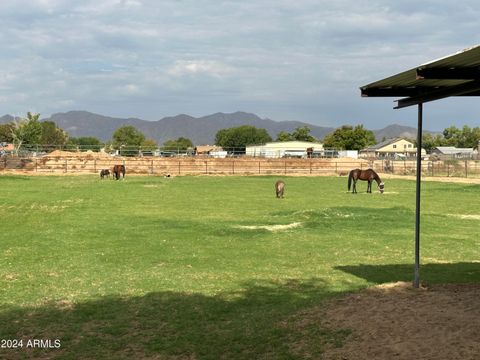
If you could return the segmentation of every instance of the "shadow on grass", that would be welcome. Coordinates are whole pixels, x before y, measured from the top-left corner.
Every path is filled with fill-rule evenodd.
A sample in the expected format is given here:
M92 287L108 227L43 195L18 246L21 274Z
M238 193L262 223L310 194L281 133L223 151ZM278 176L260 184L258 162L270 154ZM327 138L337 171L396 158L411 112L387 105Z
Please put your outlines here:
M461 262L459 263L425 264L420 266L420 278L422 282L429 283L459 283L480 282L480 262ZM366 280L372 283L378 284L390 282L405 281L413 281L414 273L414 264L399 264L377 265L359 264L361 265L354 265L336 266L335 269L340 270Z
M0 339L24 339L24 346L29 339L61 339L61 349L0 349L0 358L16 359L28 358L95 359L153 358L170 359L254 359L262 358L283 359L297 358L291 344L301 340L306 334L293 331L294 315L299 310L317 303L334 294L323 281L315 280L294 280L280 284L269 282L248 284L242 292L230 294L226 297L170 292L149 293L140 297L107 297L97 300L74 304L63 301L36 308L8 308L0 313ZM326 331L318 341L317 350L321 353L321 347L327 343L339 343L345 335ZM312 329L316 334L320 329Z

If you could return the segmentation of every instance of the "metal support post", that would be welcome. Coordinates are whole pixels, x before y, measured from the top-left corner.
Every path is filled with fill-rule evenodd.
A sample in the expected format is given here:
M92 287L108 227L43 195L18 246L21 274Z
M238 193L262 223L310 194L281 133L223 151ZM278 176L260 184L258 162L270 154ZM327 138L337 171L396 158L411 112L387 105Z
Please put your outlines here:
M417 137L417 152L416 175L416 203L415 226L415 257L414 280L414 287L419 289L420 283L420 210L421 188L421 164L422 156L421 152L422 148L422 134L423 112L423 104L419 102L418 107L418 114Z

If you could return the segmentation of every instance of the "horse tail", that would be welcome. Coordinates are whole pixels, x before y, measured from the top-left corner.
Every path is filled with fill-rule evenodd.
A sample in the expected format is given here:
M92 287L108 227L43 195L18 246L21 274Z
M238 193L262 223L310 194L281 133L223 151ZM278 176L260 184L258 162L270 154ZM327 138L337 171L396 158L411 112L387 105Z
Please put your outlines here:
M349 173L348 180L348 191L350 191L352 181L353 175L353 171L352 169Z

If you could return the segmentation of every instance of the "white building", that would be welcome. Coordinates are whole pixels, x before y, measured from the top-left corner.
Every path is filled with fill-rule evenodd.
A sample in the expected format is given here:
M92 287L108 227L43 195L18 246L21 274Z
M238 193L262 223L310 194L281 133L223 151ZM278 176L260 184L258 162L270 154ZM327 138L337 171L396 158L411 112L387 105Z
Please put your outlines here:
M323 144L319 143L300 141L286 141L284 142L272 142L260 145L252 145L246 146L246 156L276 158L289 157L306 158L308 157L308 153L307 149L310 149L312 157L323 155L324 147L323 149Z

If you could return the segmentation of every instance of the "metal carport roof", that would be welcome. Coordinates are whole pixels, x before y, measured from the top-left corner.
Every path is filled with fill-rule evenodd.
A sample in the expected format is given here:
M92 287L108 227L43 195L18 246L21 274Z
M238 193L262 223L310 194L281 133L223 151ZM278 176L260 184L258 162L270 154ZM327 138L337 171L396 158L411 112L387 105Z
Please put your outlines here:
M476 45L453 54L418 66L411 69L361 87L361 97L403 97L397 103L396 109L414 105L418 105L417 150L416 183L415 248L414 286L419 288L420 280L420 214L421 170L422 129L423 115L423 103L453 96L480 96L480 46Z
M396 108L400 108L452 96L480 96L480 46L478 45L448 56L423 64L411 69L361 87L361 93L362 97L407 97L399 100Z

